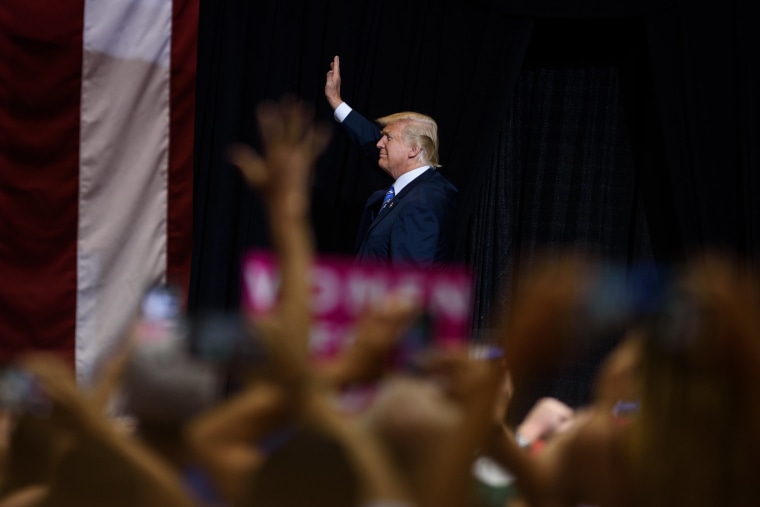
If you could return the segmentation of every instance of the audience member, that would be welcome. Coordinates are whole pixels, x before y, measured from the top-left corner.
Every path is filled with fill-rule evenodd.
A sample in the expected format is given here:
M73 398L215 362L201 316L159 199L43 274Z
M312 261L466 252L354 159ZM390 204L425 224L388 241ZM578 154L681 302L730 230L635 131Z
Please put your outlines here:
M753 472L758 464L758 369L760 358L760 300L754 278L731 262L710 256L691 263L671 288L659 311L638 321L622 344L611 354L599 376L596 401L585 417L565 432L552 439L538 456L528 459L517 451L517 444L506 431L497 432L496 446L504 464L514 472L529 505L667 506L753 505L760 491ZM544 317L553 320L574 306L570 297ZM531 333L509 337L514 340L531 340ZM520 329L538 330L527 322L520 324ZM634 407L621 413L620 406ZM526 318L527 312L514 318Z

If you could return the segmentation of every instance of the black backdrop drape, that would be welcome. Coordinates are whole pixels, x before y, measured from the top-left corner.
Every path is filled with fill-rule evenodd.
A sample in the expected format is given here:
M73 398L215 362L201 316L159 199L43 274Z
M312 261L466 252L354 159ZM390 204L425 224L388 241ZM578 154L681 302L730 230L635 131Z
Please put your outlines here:
M640 175L634 155L634 138L631 132L645 115L639 97L629 92L652 89L641 83L642 66L641 19L580 21L546 20L537 22L523 65L510 109L498 129L499 138L492 153L491 165L483 170L487 179L479 188L473 213L469 217L466 257L478 274L475 329L488 328L491 308L501 313L507 310L516 272L530 266L538 254L562 253L568 247L581 249L601 262L621 264L652 260L654 256L641 193ZM553 47L553 40L560 36L568 40L559 51ZM597 43L598 36L606 37L604 46Z
M471 265L480 281L475 321L484 326L498 288L540 247L582 243L607 258L630 261L648 255L659 261L672 261L714 247L744 255L756 266L760 245L760 206L752 199L760 189L758 146L758 34L750 26L751 1L664 0L599 2L590 0L477 0L441 3L436 1L270 0L201 0L195 156L194 252L189 305L192 312L207 307L234 307L238 304L240 254L249 246L267 244L265 222L260 205L222 155L231 141L255 142L254 108L262 100L292 93L314 104L319 118L333 121L323 95L324 77L333 54L341 55L344 99L371 118L410 108L430 115L440 123L442 173L460 188L459 257ZM350 252L361 207L368 193L389 183L382 173L364 162L338 131L315 173L313 219L319 251ZM540 165L519 156L530 136L517 138L519 121L577 121L541 110L541 105L558 92L570 97L574 80L581 79L577 92L592 94L577 107L598 109L595 113L577 112L579 137L548 152ZM556 182L570 181L580 173L589 196L601 193L601 173L614 180L631 208L624 212L600 206L589 215L577 197L564 206L575 223L553 224L549 235L532 223L557 205L556 197L569 189ZM558 163L578 147L577 141L618 145L629 156L609 158L598 167ZM624 246L611 244L611 235L582 233L585 226L600 218L608 220L605 227L635 232ZM538 172L549 187L537 192L524 184ZM607 132L588 133L592 121L604 121ZM565 128L553 128L549 146L568 132ZM532 112L518 111L530 90ZM566 82L559 88L546 85L549 78ZM484 214L483 203L503 203ZM600 47L606 50L603 63L595 60Z

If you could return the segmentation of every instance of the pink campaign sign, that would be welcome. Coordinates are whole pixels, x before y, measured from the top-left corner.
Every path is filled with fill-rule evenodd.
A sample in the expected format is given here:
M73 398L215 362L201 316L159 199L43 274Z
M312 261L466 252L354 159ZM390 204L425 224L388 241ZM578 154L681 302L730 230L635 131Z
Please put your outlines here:
M354 265L352 259L337 257L319 257L315 262L312 273L313 292L312 307L314 322L310 343L315 358L333 357L350 337L355 319L370 305L378 303L385 294L394 292L419 304L430 316L430 336L435 346L446 346L464 341L469 332L472 296L471 277L466 268L452 265L444 270L426 270L375 265ZM246 310L258 314L268 313L276 305L279 280L275 257L268 251L254 250L246 255L243 265L243 305Z

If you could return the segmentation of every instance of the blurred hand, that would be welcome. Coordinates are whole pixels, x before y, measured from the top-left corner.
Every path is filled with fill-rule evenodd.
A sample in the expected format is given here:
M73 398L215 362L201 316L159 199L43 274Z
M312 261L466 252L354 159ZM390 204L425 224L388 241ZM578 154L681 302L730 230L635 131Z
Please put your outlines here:
M427 358L426 365L427 371L439 379L450 396L461 405L465 407L485 399L493 406L492 413L500 412L507 403L510 389L504 387L509 385L508 376L503 359L492 360L474 359L470 357L467 348L453 348L434 352ZM506 401L503 395L507 396Z
M136 317L130 325L129 325L125 334L118 346L112 353L110 357L105 358L103 363L93 385L87 394L94 406L99 409L101 413L106 414L108 409L108 405L112 397L118 390L120 386L124 372L133 354L139 326L139 321Z
M52 406L49 421L57 427L78 432L87 432L96 424L102 425L107 422L98 405L85 398L76 385L74 373L68 365L60 358L50 353L34 353L24 358L20 363L23 369L31 373L38 382Z
M546 439L568 428L573 421L574 417L574 410L557 399L547 397L539 400L533 407L518 428L517 433L528 442L532 442L538 439Z
M239 167L250 184L260 191L269 211L270 235L277 254L281 272L279 301L272 315L257 317L255 324L267 345L272 369L283 383L302 387L309 372L307 367L308 339L311 322L310 303L310 275L312 244L308 225L310 172L315 161L325 148L329 139L329 127L313 124L313 109L292 98L286 98L277 104L267 102L259 106L257 113L262 148L260 153L245 145L232 146L229 153L230 160Z
M639 360L641 352L641 341L643 337L641 331L635 330L627 334L625 338L605 359L596 377L595 386L596 395L595 404L604 411L609 413L617 402L624 400L634 400L639 398L640 394L638 388Z
M229 158L232 163L238 166L245 177L252 186L260 190L270 209L274 209L286 216L301 216L308 212L309 178L311 169L319 155L323 152L330 138L329 126L313 124L314 114L312 108L292 98L286 98L278 104L266 102L258 107L257 116L262 142L262 154L245 145L234 145L229 151Z
M391 294L379 304L371 307L359 317L355 330L355 339L334 363L323 371L332 385L341 386L356 382L366 382L376 380L382 375L402 335L411 325L415 317L419 315L419 307Z

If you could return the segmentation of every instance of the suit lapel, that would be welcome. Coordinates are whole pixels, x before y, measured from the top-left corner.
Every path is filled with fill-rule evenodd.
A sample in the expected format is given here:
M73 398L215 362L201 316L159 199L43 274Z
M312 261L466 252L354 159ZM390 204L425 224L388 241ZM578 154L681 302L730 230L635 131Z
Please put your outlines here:
M370 195L366 202L360 221L355 245L355 249L358 250L363 242L375 218L375 216L385 194L386 190L377 190Z
M390 202L389 206L370 223L365 236L380 223L396 212L396 208L400 202L406 196L418 185L423 182L428 180L434 176L434 170L430 168L406 185ZM385 191L381 190L374 193L380 193L384 196Z

